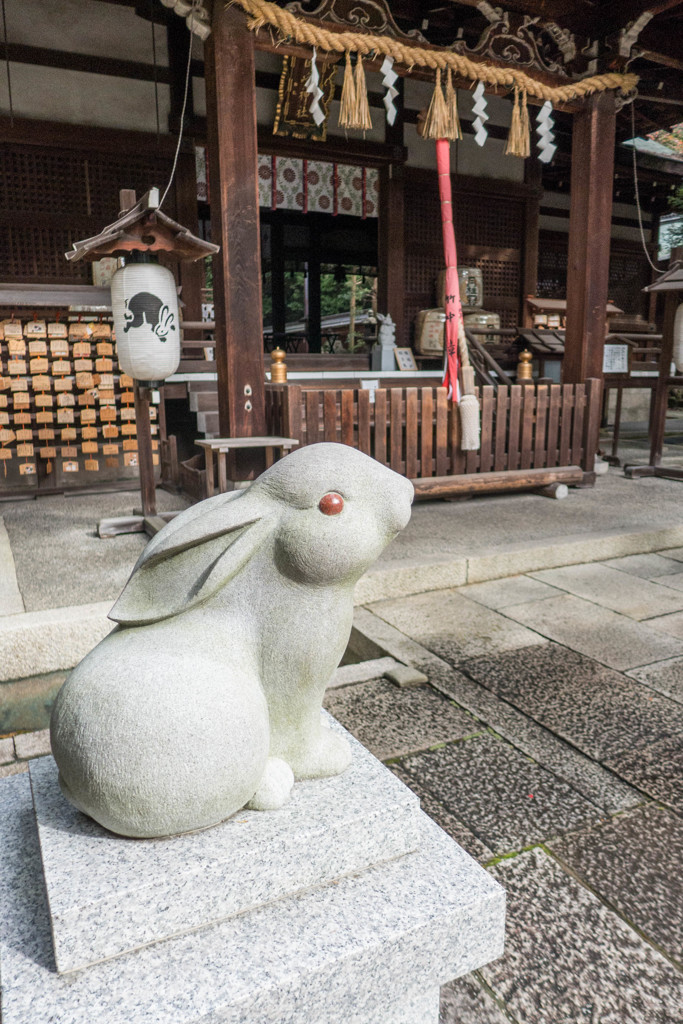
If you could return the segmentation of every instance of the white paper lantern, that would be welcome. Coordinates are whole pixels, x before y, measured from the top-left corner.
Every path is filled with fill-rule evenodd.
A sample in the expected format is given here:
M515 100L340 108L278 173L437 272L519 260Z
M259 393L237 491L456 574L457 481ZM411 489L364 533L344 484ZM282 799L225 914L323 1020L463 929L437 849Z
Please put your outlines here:
M177 370L180 359L180 322L175 279L167 268L155 263L131 263L116 271L111 280L112 307L119 365L121 370L138 381L148 384L161 382Z

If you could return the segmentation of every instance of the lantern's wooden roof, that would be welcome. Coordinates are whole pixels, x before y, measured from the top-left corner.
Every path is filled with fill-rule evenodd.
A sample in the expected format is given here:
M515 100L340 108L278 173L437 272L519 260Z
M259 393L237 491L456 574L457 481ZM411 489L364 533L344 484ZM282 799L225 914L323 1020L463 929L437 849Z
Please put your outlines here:
M73 243L73 249L65 254L67 261L96 260L106 256L124 255L132 251L164 252L168 258L196 260L219 252L219 246L193 235L189 230L173 220L159 209L159 188L152 188L134 205L121 213L116 221L106 227L97 235Z
M683 291L683 261L677 261L652 284L642 290L648 292Z

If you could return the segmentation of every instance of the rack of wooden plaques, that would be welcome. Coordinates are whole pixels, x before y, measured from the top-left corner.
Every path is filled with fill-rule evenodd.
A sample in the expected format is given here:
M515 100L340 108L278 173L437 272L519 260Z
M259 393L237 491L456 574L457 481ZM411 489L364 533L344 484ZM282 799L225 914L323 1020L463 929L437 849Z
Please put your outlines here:
M89 488L137 478L138 453L134 404L133 380L119 370L111 321L109 316L61 313L55 310L52 316L15 314L0 320L0 496L36 492L50 492ZM158 465L157 408L151 407L154 461Z

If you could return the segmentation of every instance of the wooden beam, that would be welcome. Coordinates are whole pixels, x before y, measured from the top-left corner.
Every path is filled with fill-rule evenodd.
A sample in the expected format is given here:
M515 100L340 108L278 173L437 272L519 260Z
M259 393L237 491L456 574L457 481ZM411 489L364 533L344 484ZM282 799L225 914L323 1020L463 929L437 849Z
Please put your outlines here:
M53 147L90 152L121 154L126 153L137 155L144 153L172 159L177 143L176 139L168 135L157 136L151 133L79 125L32 119L14 118L13 125L9 117L0 117L0 143ZM188 146L183 140L183 148Z
M7 58L11 62L139 80L155 81L155 70L153 64L90 54L81 54L73 52L21 44L7 43ZM169 84L171 75L170 67L160 64L156 68L156 80L161 84ZM3 45L3 57L6 49Z
M584 477L583 470L577 466L542 468L475 473L413 479L412 482L415 489L415 501L471 496L483 493L525 490L532 490L555 483L578 484L582 482Z
M608 289L616 116L614 93L604 92L590 97L586 102L585 109L575 117L572 147L570 209L567 282L567 321L563 379L564 383L580 383L591 377L601 379Z
M345 164L360 164L370 167L378 167L391 163L403 163L407 157L407 150L402 146L374 142L360 138L344 138L340 136L328 136L325 143L274 135L269 127L259 127L258 132L258 148L260 153L312 160L323 160Z
M263 350L259 211L257 165L257 135L254 48L254 34L248 31L244 14L234 7L227 8L220 2L214 8L212 32L205 47L208 147L212 193L212 239L222 247L214 261L214 291L220 434L225 437L261 436L266 434ZM246 470L253 472L261 468L255 459L237 469L243 479Z

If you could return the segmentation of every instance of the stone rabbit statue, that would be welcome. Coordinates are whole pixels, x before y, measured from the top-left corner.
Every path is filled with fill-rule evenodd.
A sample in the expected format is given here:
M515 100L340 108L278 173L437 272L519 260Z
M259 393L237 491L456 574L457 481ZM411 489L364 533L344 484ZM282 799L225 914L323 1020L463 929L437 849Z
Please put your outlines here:
M51 719L51 740L63 793L76 807L113 832L131 837L160 837L201 829L222 821L246 805L258 809L274 809L286 802L295 779L311 779L342 773L351 759L346 741L321 723L321 704L327 682L344 652L352 624L354 583L409 520L413 490L409 481L349 446L327 443L302 447L274 465L244 490L215 496L187 509L156 535L145 548L110 616L119 625L75 667L58 695Z

